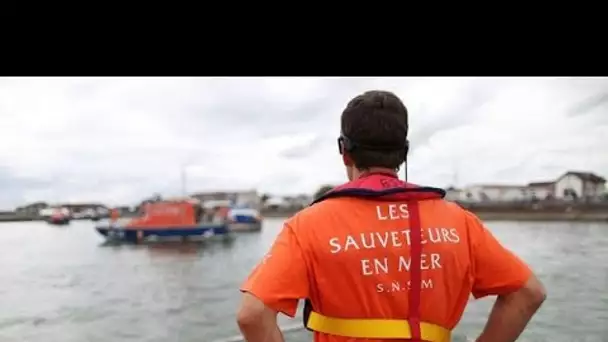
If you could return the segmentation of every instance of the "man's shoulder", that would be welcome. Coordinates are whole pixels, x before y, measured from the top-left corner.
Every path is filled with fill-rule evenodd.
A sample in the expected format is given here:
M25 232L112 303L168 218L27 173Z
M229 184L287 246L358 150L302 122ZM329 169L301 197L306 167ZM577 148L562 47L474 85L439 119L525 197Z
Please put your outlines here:
M449 224L458 229L468 230L470 225L479 222L481 222L479 218L467 208L456 202L444 199L432 199L421 205L421 216L425 217L425 221L434 224Z
M449 207L452 211L459 214L460 215L462 215L465 220L470 221L470 220L477 221L481 221L479 217L469 209L456 202L444 200Z
M325 200L306 207L289 218L286 222L288 225L295 229L300 226L304 226L309 224L318 225L325 219L330 219L338 211L345 211L350 210L350 206L355 204L357 201L361 201L360 199L344 197L345 198L334 198Z
M445 199L434 199L429 201L431 203L436 207L447 212L445 213L450 213L461 216L469 216L471 215L476 216L472 212L457 202Z

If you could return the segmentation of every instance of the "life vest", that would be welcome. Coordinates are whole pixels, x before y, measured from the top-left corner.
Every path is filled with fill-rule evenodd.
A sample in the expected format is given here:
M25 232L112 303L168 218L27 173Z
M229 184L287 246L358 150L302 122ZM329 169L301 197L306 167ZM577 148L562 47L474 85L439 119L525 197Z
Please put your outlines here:
M315 200L311 205L333 198L344 197L352 197L367 198L377 200L404 201L408 205L411 242L411 287L409 293L409 307L408 318L404 320L392 319L347 319L335 317L328 317L319 312L315 311L310 300L306 300L304 309L303 324L309 330L334 335L355 338L382 339L406 339L414 342L449 342L451 337L451 331L444 327L427 322L422 322L420 318L421 283L421 266L422 244L420 216L418 202L422 200L439 199L445 197L445 190L431 187L423 187L401 181L393 174L377 173L371 173L356 180L337 187Z

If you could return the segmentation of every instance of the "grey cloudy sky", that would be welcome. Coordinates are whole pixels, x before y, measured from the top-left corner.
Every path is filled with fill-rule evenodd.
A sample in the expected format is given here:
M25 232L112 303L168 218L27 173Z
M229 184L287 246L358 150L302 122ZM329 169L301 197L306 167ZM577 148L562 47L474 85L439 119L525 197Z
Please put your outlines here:
M335 139L339 131L339 115L349 99L366 90L374 89L391 90L402 98L410 111L411 151L409 173L411 181L439 186L479 183L505 183L552 179L569 169L594 171L608 177L608 78L589 79L399 78L374 79L260 78L135 78L25 78L21 79L3 78L0 82L0 114L2 131L0 137L0 208L10 208L34 200L61 201L102 201L108 204L132 204L155 192L171 195L180 193L180 165L186 165L189 191L254 188L275 194L312 193L322 183L344 182L344 170L336 150Z

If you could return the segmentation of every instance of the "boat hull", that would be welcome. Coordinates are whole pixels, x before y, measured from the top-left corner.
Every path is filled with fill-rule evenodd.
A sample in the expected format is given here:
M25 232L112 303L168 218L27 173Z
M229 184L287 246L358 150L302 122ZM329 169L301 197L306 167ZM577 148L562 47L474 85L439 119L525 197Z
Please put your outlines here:
M226 225L202 225L200 226L188 226L159 228L157 227L152 228L148 227L129 227L97 226L96 229L101 235L109 239L137 243L151 237L163 238L176 237L186 238L191 237L209 237L228 234L230 231Z
M49 218L48 220L47 218L47 223L54 225L67 225L70 223L70 219L68 218Z
M262 229L262 222L257 221L259 222L239 222L229 223L229 227L230 231L237 232L252 232L261 231Z

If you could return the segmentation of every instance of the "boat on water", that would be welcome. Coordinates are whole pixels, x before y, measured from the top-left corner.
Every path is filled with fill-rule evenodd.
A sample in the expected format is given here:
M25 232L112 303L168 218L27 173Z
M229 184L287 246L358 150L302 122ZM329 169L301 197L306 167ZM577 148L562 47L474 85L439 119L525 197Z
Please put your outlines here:
M261 231L262 227L262 217L259 211L252 208L233 208L228 211L228 223L230 231Z
M207 216L224 218L227 222L229 230L234 232L259 231L262 229L262 217L259 211L247 206L233 205L233 202L229 200L209 200L202 205L203 215L207 220L211 220Z
M148 239L179 238L183 239L194 238L206 238L218 235L227 235L229 231L226 220L219 220L209 223L201 222L200 206L196 201L190 200L166 200L157 202L147 203L143 208L143 214L129 221L125 224L119 224L117 218L112 218L107 224L96 226L96 230L106 238L114 240L121 240L134 243L142 242Z
M84 220L99 221L101 217L99 216L101 216L98 210L93 208L88 208L82 211L72 213L72 218L75 219L80 220Z
M40 215L44 218L47 223L54 225L66 225L70 223L71 219L70 211L66 208L49 208L45 210L41 210Z

